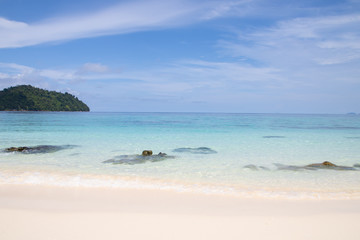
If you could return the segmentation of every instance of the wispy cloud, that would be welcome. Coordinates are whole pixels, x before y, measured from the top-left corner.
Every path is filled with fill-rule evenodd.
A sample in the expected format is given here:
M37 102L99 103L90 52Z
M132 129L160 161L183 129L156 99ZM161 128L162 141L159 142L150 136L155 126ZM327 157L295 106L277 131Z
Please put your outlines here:
M119 71L115 69L112 69L105 65L98 63L86 63L78 68L72 69L38 69L31 67L17 64L13 63L0 63L0 80L5 80L5 78L9 80L19 80L26 79L30 76L41 78L46 78L53 81L69 81L82 79L83 80L92 79L96 77L102 76L103 79L108 79L119 78Z
M165 66L161 66L154 68L120 72L99 63L86 63L78 68L74 69L37 69L26 66L8 63L0 63L0 87L7 87L11 85L26 84L35 84L39 87L49 87L65 89L71 88L74 83L82 85L86 88L87 83L84 81L92 81L105 83L106 81L113 86L116 81L117 88L121 88L120 92L136 96L140 92L146 88L146 96L168 96L177 97L184 96L195 101L199 101L210 100L205 96L215 92L230 95L236 95L240 92L250 91L254 90L260 86L263 88L273 88L282 83L280 78L276 69L268 68L260 68L236 63L218 62L213 62L194 60L184 60ZM36 82L31 80L36 78Z
M0 87L6 87L19 84L30 84L52 90L67 91L76 94L81 93L82 99L90 104L93 110L117 110L136 111L155 110L151 104L156 102L157 110L167 111L178 110L211 111L292 112L288 109L293 107L296 112L331 112L332 107L336 105L345 111L350 111L351 107L346 110L340 106L353 106L352 101L358 97L359 81L354 76L359 76L360 70L354 70L349 73L347 69L336 68L326 65L322 68L311 68L299 70L260 66L254 66L245 62L217 62L193 60L183 60L168 65L141 69L121 71L115 70L99 63L87 63L74 69L36 69L26 66L0 63ZM87 66L100 66L108 71L98 72L81 72L80 70Z
M82 67L79 72L83 72L98 73L102 73L107 72L109 71L109 67L104 65L100 63L85 63Z
M270 27L262 28L258 28L254 31L237 33L239 34L238 41L220 41L218 46L227 49L227 53L250 60L254 60L259 63L276 67L281 69L298 67L300 69L306 69L306 67L314 67L314 65L320 65L339 64L354 61L360 59L360 15L355 14L349 15L330 16L322 17L296 18L291 20L281 21Z
M131 1L118 4L98 11L80 15L63 16L52 19L46 19L40 22L30 23L19 22L6 19L0 17L0 48L23 47L44 43L100 36L127 33L152 29L172 27L197 22L214 18L226 14L227 11L231 10L230 6L237 5L243 1L211 1L205 2L199 1L177 0L173 1L153 0L146 1Z
M335 33L343 35L343 33L350 32L355 32L359 28L360 18L360 14L351 14L349 15L341 15L333 16L317 17L297 18L285 21L281 21L274 26L268 30L268 34L264 33L259 35L267 36L288 37L292 37L305 39L310 38L323 38L324 36L329 37L336 37L336 35L330 36Z
M23 29L23 28L29 26L26 23L14 21L9 20L0 17L0 29L6 30L10 30Z

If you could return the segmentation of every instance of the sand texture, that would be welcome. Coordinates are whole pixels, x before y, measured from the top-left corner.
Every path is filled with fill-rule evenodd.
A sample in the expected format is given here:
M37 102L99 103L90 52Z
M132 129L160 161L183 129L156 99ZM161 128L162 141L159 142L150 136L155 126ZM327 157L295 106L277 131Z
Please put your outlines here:
M206 195L149 190L136 190L85 188L69 188L21 185L0 185L0 240L21 239L31 240L82 239L86 240L99 239L238 239L336 239L356 240L360 239L360 200L302 200L246 199L224 196Z

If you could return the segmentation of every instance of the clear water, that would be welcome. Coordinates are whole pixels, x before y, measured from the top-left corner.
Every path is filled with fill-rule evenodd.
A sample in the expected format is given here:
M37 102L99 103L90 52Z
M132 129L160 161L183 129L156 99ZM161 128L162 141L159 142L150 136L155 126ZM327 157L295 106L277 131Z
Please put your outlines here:
M360 198L360 168L355 171L317 170L303 170L295 171L278 169L274 163L299 166L326 161L345 166L360 164L360 116L338 115L242 114L168 113L91 113L0 112L0 150L10 147L46 145L76 145L76 147L52 153L29 154L0 152L0 184L46 184L64 186L143 188L155 188L249 196L299 198ZM102 163L119 155L141 154L144 149L151 149L154 153L163 152L176 157L162 161L131 165ZM173 152L174 149L185 147L207 147L215 150L217 154L198 154ZM264 167L269 170L253 170L243 167L250 164Z

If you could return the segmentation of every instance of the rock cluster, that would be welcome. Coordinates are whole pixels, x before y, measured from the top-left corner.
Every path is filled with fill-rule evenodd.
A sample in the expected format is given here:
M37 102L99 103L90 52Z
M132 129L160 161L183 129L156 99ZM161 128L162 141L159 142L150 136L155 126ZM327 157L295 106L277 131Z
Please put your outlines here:
M174 156L169 156L165 153L160 152L159 154L155 155L154 156L152 150L144 150L141 155L136 155L138 154L132 155L121 155L105 161L103 161L103 163L122 164L130 165L146 163L147 162L156 162L174 158Z
M302 170L314 170L321 169L340 170L358 170L354 167L344 166L337 165L332 163L328 161L324 161L323 163L319 163L311 164L303 166L286 165L280 164L275 164L278 168L280 170L295 170L293 171Z
M24 146L20 147L13 147L7 148L3 151L8 152L15 152L27 154L47 153L51 153L66 149L72 148L76 146L72 145L63 145L59 146L49 145L40 145L38 146L28 147Z

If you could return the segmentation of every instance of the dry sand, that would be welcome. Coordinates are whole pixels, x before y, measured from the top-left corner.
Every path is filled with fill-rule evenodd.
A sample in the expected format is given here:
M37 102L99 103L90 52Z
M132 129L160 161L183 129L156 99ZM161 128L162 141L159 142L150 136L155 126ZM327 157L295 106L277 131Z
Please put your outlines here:
M360 240L360 200L299 200L247 199L224 196L206 195L149 190L133 190L89 188L71 188L19 185L0 185L0 239L42 240L69 239L75 240L110 239L248 239L333 239Z

